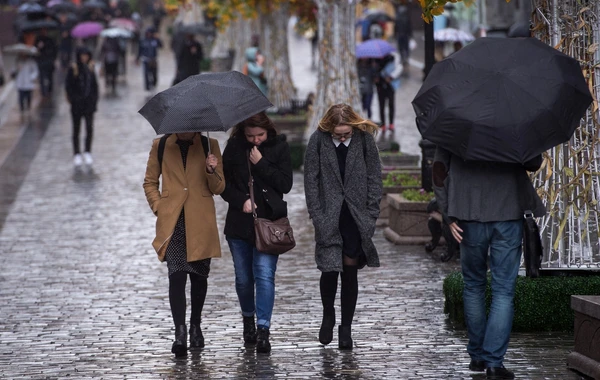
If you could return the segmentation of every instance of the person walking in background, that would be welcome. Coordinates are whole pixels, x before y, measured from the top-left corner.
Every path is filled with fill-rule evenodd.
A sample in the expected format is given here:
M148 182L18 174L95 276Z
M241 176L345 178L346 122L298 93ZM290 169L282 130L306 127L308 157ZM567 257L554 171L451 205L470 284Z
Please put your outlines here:
M398 50L403 68L403 76L408 76L408 62L410 55L410 40L413 34L411 20L408 6L403 0L396 8L396 14L394 26L394 33L397 43Z
M381 69L375 79L379 104L379 113L381 122L381 129L384 133L387 128L392 132L394 132L395 103L395 92L400 86L400 76L403 70L400 61L399 53L393 52L383 58L380 65ZM386 125L385 110L387 104L389 119L388 118L389 124Z
M530 181L526 171L537 171L543 162L540 156L522 165L469 161L465 161L446 150L437 146L433 166L433 187L440 210L454 237L460 244L460 255L464 286L463 292L465 317L468 335L467 351L471 358L469 369L473 371L487 371L487 379L514 379L514 374L503 366L503 362L509 341L514 312L513 304L516 282L521 260L524 210L532 210L536 218L545 215L545 208ZM490 315L486 315L486 291L488 259L490 264L492 297ZM523 204L522 198L531 199L530 204Z
M235 273L235 285L243 318L243 336L245 344L256 344L257 353L269 353L272 349L269 341L270 331L270 324L275 298L275 273L279 256L258 251L255 246L253 210L249 194L249 178L251 170L254 181L254 191L255 209L258 217L274 220L287 216L287 205L282 196L291 190L293 180L290 149L284 135L278 135L274 125L264 111L243 121L234 127L223 154L226 187L221 196L229 204L225 225L225 233L233 258Z
M195 39L193 34L187 32L183 43L177 52L177 71L173 85L174 85L184 80L190 76L200 74L200 63L203 58L203 52L202 45Z
M377 66L372 59L366 58L358 58L358 63L359 91L361 97L362 111L366 113L370 120L372 116L371 106L373 97L374 79L378 75Z
M111 88L113 94L116 94L116 85L118 73L119 60L121 53L121 47L117 38L106 38L101 46L100 55L103 62L105 79L105 89Z
M145 86L146 91L151 91L156 87L158 79L158 49L162 48L163 45L161 40L156 35L156 29L149 27L146 31L143 39L139 43L139 48L136 60L137 65L142 60Z
M37 48L39 53L38 58L38 62L40 87L43 98L49 96L53 90L53 78L55 61L58 53L55 41L50 37L49 37L46 29L42 29L34 42L35 47Z
M205 346L204 337L201 330L201 314L206 298L211 259L222 256L213 195L218 195L224 190L225 186L219 143L214 138L210 140L198 133L190 132L167 135L153 141L148 160L143 186L147 201L153 213L157 216L156 227L156 236L152 244L156 251L159 260L167 262L169 285L168 293L175 331L175 338L171 351L178 357L186 355L188 347L186 317L186 283L189 274L191 285L191 310L189 336L190 348L199 349Z
M265 70L263 65L265 60L264 56L260 52L258 48L253 46L246 49L245 54L247 62L243 70L243 73L249 76L265 96L268 96L268 87Z
M93 118L97 108L98 94L98 88L93 61L91 61L91 53L86 47L79 47L76 52L76 62L72 64L67 73L65 81L65 87L67 98L71 106L71 114L73 126L72 140L74 155L74 163L75 167L80 167L84 160L87 166L92 165L93 161L91 150L93 135ZM82 157L80 149L80 130L82 117L84 118L86 126L85 150Z
M372 239L380 209L379 205L383 189L379 153L373 136L378 127L371 121L362 118L347 104L337 104L329 108L319 123L318 129L311 135L306 151L304 166L304 183L307 208L315 229L315 256L317 268L321 271L320 290L323 309L323 316L319 334L319 341L326 346L332 341L336 320L334 307L339 279L341 273L341 321L338 345L340 349L349 350L353 348L351 328L358 297L358 286L357 271L365 266L376 267L380 265L377 251Z
M16 66L13 72L15 79L15 85L19 94L19 104L21 113L23 113L30 110L31 104L32 93L39 75L39 71L38 66L34 59L30 55L24 54L19 54L15 63Z

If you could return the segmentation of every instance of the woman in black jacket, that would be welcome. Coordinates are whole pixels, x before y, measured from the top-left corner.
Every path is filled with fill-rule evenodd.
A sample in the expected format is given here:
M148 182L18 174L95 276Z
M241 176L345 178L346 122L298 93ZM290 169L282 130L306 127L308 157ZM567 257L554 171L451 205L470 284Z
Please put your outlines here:
M81 47L77 49L76 58L76 62L70 67L65 80L65 88L68 100L71 105L71 112L73 128L72 140L74 153L74 165L77 167L81 165L84 160L87 165L92 165L91 149L93 134L93 118L97 108L98 96L98 86L90 51L87 48ZM85 119L86 128L85 149L82 157L80 150L80 131L82 118Z
M267 218L273 220L287 216L287 206L282 196L292 189L292 170L290 150L284 135L277 135L274 125L265 113L261 112L243 121L235 126L223 154L224 172L226 187L221 196L229 205L225 227L225 234L233 257L236 279L236 289L242 312L244 329L243 336L246 344L255 344L258 353L269 353L271 349L269 338L270 321L274 304L275 288L274 280L278 257L258 251L255 246L253 212L249 194L249 160L254 182L255 209L258 217ZM255 313L257 317L255 326Z

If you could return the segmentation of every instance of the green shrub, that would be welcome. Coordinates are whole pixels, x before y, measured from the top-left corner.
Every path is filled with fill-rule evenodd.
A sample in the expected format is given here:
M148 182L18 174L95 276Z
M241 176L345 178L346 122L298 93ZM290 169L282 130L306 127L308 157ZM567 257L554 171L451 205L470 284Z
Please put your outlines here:
M304 155L306 147L303 143L295 143L291 142L289 143L291 155L292 168L295 170L299 169L303 164L304 159Z
M420 187L421 185L421 181L420 176L403 172L390 172L383 181L383 187L390 187L401 186Z
M212 70L211 69L211 59L209 58L203 58L200 62L200 70L203 72Z
M418 190L414 189L406 189L408 190L403 190L401 193L404 198L408 201L419 202L428 202L432 200L435 196L433 192L427 192L423 189Z
M552 276L533 278L519 276L516 285L514 304L515 311L513 325L513 331L572 331L574 327L574 314L571 308L571 295L600 295L600 276ZM464 326L463 297L462 299L463 279L461 272L454 272L445 278L443 285L443 292L445 297L444 312L448 314L451 320ZM486 291L486 299L488 311L491 303L491 277L488 277L488 285Z

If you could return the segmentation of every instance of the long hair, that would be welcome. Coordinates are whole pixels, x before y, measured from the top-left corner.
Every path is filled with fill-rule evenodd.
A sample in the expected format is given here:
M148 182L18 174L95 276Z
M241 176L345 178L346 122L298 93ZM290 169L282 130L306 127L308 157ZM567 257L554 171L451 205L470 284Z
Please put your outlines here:
M267 133L268 138L271 138L277 135L277 131L274 124L264 111L263 111L246 119L234 126L230 135L230 138L241 138L245 139L245 135L244 131L246 127L259 127L265 129Z
M378 129L377 125L371 121L363 118L353 110L351 106L342 103L331 106L326 112L322 119L319 122L318 129L324 132L332 133L335 127L342 125L346 125L350 126L354 129L358 129L369 133L373 135L377 133Z

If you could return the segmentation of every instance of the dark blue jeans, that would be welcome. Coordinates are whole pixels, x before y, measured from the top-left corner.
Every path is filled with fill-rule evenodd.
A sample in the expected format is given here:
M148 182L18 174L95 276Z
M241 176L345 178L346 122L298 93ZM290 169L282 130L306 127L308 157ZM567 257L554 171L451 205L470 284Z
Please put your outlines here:
M275 274L278 260L278 256L264 253L259 251L251 244L243 240L227 238L234 264L235 274L235 285L243 316L248 317L252 316L256 313L258 327L269 328L274 305L275 291ZM255 285L256 287L256 302L255 299Z
M467 350L472 359L485 361L487 367L499 367L503 365L503 361L508 345L512 326L514 311L513 303L516 281L521 261L523 224L522 220L480 223L481 222L459 222L460 226L463 230L463 240L460 245L462 273L464 278L464 287L463 294L465 317L469 339ZM488 250L491 275L492 301L489 315L486 316L485 292L487 281Z

